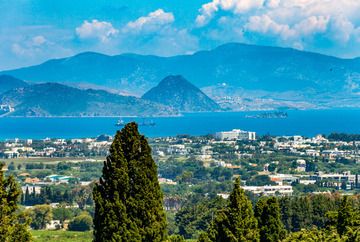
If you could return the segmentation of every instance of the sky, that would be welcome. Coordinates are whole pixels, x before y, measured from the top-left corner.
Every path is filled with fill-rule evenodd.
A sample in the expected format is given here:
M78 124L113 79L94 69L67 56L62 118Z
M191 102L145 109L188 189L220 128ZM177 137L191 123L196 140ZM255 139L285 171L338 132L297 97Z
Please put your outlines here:
M10 69L38 64L50 59L70 56L86 51L93 51L113 55L124 53L148 54L166 56L193 53L197 51L211 49L224 43L233 42L295 48L301 50L311 51L344 58L360 57L360 0L141 0L39 0L0 0L0 70Z

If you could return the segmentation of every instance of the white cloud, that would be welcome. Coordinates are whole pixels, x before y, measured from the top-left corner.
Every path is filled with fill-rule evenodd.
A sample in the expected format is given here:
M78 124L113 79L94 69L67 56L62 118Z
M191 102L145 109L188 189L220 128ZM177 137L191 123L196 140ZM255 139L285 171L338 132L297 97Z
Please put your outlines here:
M155 11L150 13L146 16L143 16L139 18L134 21L129 22L126 26L124 30L126 31L143 32L152 32L157 31L163 28L163 27L173 23L175 19L173 13L169 12L165 12L163 9L159 9Z
M12 43L11 49L13 53L19 56L24 55L26 52L25 48L23 48L20 44L16 43L14 43L13 45Z
M258 44L272 44L316 51L328 48L334 51L338 47L346 48L357 43L360 39L360 0L211 0L201 6L195 21L199 31L209 38L218 41L222 37L224 42L230 40ZM227 21L223 21L224 15ZM243 35L239 34L243 30ZM230 22L232 25L228 26Z
M104 43L108 41L113 37L117 35L119 31L115 28L113 26L110 22L103 21L99 21L95 19L90 22L89 22L85 20L82 25L76 28L76 32L77 36L81 39L95 39L99 40Z
M16 42L11 45L11 50L15 55L20 56L32 56L36 55L40 53L50 45L52 44L52 43L48 41L45 37L41 35L38 35L31 38L27 38L20 41Z
M248 30L264 34L268 34L277 35L281 36L281 38L286 39L293 37L295 35L295 31L291 29L288 25L284 24L280 24L276 22L267 15L264 15L260 16L252 16L249 18L249 22L245 25L245 29Z
M268 0L265 2L265 6L270 8L274 8L278 7L281 1L279 0Z
M170 12L166 12L162 9L157 9L157 10L149 13L145 16L142 16L134 20L129 22L121 29L120 42L127 47L125 51L146 54L154 54L164 56L168 56L193 52L198 50L198 39L194 36L185 28L178 28L174 26L175 16Z
M207 24L214 16L219 10L228 11L235 13L236 14L241 14L249 11L253 9L257 9L262 7L264 5L265 1L266 0L213 0L213 1L205 4L201 6L200 13L196 19L196 24L199 26L203 26Z
M315 33L324 33L327 29L328 23L330 18L327 16L311 16L303 20L294 26L294 29L296 33L300 36L306 36L311 35Z
M40 35L33 37L32 40L34 46L40 46L46 43L47 41L47 40L44 36Z
M338 16L332 20L330 24L330 30L332 37L336 40L341 43L347 43L350 39L352 34L356 35L356 31L353 25L349 20L342 16Z

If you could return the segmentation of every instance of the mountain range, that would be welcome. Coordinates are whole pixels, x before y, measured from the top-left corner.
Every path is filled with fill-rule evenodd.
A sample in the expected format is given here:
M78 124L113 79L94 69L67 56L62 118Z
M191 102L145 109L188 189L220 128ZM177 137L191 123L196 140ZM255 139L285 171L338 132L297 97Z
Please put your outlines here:
M10 116L41 117L64 116L154 116L161 116L178 115L178 111L171 107L134 97L118 95L101 90L95 90L91 89L83 90L56 83L41 83L13 89L4 93L0 94L0 103L14 107L15 111L9 114Z
M132 95L141 96L150 89L154 87L166 76L176 74L182 75L223 107L235 110L258 109L275 109L281 107L304 108L359 107L360 81L360 58L350 59L344 59L287 48L250 45L235 43L229 43L208 51L200 51L190 55L184 55L169 57L147 56L132 54L126 54L111 56L90 52L82 53L71 57L51 60L39 65L0 72L30 82L59 82L74 86L84 86L109 90L116 93L127 93Z
M37 117L68 116L169 116L178 115L182 112L219 111L220 109L219 105L208 97L204 93L181 76L169 76L160 82L158 86L150 90L141 98L130 96L126 96L108 92L104 90L86 89L81 89L57 83L28 84L18 79L7 76L0 76L0 104L15 108L11 112L7 113L3 110L1 115L14 116Z

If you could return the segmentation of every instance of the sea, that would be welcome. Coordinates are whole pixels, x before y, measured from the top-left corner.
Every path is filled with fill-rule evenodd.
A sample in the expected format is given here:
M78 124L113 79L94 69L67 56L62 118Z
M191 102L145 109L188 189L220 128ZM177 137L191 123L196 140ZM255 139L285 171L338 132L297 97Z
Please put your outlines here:
M226 112L204 113L187 113L182 116L176 117L171 117L133 118L127 117L121 118L124 122L155 123L155 126L139 126L140 132L149 137L161 137L181 135L192 135L192 136L213 134L219 131L226 131L234 129L240 129L248 131L254 131L261 135L265 134L286 136L291 135L300 135L308 137L312 137L318 134L328 134L334 132L352 133L360 134L360 110L336 109L338 110L299 110L287 111L289 118L264 118L262 119L246 118L246 115L255 115L262 112ZM0 119L0 140L15 139L13 138L26 139L63 138L75 138L96 137L102 134L114 135L121 127L115 125L119 119L118 117L74 118L15 118L5 117Z

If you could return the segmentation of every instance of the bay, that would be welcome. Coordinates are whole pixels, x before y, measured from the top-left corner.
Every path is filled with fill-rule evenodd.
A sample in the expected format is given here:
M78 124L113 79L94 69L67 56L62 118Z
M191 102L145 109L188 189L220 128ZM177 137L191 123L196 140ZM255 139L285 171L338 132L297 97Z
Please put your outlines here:
M301 135L310 137L319 134L328 134L332 132L360 133L360 110L344 110L324 110L288 111L288 118L284 119L253 119L245 118L245 115L253 115L260 112L228 112L206 113L188 113L179 117L137 118L122 118L125 122L136 121L140 123L153 121L157 124L154 126L141 126L139 131L150 137L156 137L173 136L182 134L195 135L204 135L226 130L239 129L258 132L258 134L285 135ZM0 118L0 139L3 140L16 138L27 139L25 138L38 139L42 139L47 137L54 138L74 138L95 137L101 134L105 134L114 135L117 130L122 127L115 126L118 118L102 118Z

